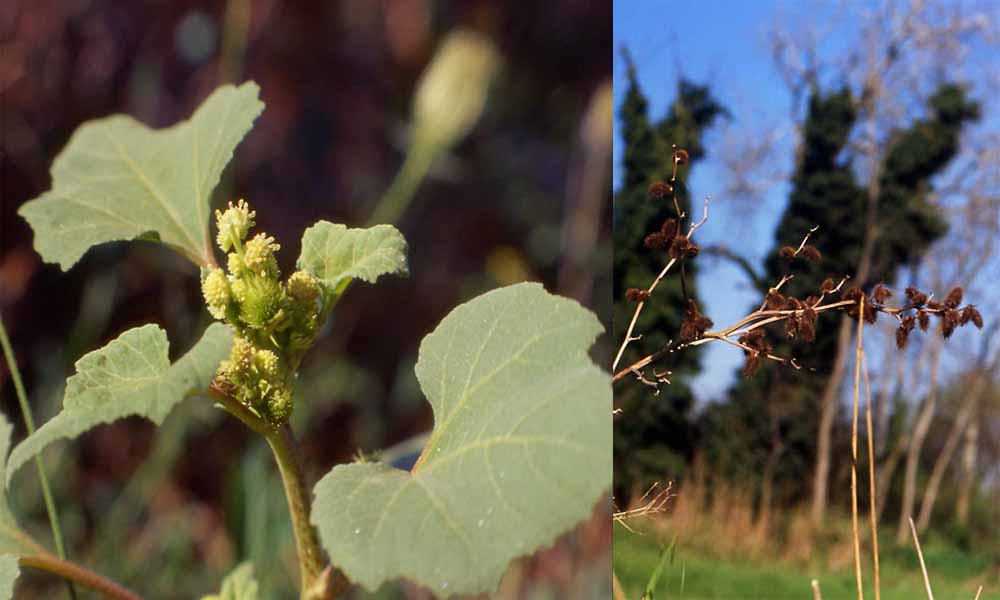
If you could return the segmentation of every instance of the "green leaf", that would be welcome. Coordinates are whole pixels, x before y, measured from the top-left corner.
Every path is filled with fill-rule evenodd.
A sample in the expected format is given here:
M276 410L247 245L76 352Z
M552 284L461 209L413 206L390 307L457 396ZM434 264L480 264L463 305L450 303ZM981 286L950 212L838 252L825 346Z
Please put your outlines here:
M44 549L19 527L8 504L6 490L0 490L0 561L6 561L6 556L1 555L25 556L39 553ZM10 445L10 439L13 428L4 415L0 414L0 475L4 475L7 469L7 458ZM5 587L9 570L6 564L0 564L0 597L11 597L4 595ZM10 581L12 586L16 571ZM15 558L13 567L17 567Z
M82 124L52 165L52 189L21 207L19 212L34 228L36 249L46 262L57 262L66 271L92 246L116 240L157 239L198 264L206 264L212 253L209 232L211 195L236 147L263 109L256 84L249 82L238 87L222 86L206 99L189 120L161 130L153 130L126 115L116 115Z
M334 467L316 486L313 519L331 559L352 580L373 591L385 581L401 576L425 585L440 596L493 592L511 559L536 551L592 513L595 503L612 482L611 379L591 362L586 352L602 328L594 315L572 300L550 295L538 284L520 284L490 292L454 309L422 343L415 372L435 414L435 427L422 456L411 473L379 463L359 463Z
M301 254L297 262L298 268L307 271L320 280L329 291L336 291L353 278L361 279L373 284L381 274L408 274L406 257L407 245L401 233L391 225L378 225L367 229L353 228L321 220L303 233Z
M29 459L57 439L73 438L98 425L134 415L142 416L160 425L174 406L191 394L205 390L213 378L220 362L229 355L232 338L231 329L219 323L212 323L195 346L171 366L168 357L168 343L166 333L156 325L147 325L129 330L102 348L84 355L76 364L77 374L67 379L62 411L15 447L11 454L6 476L8 486L14 472Z
M218 595L208 595L203 597L202 600L257 600L259 597L259 587L257 582L254 577L252 563L243 563L226 576L223 582L221 590Z
M7 554L5 555L0 555L0 599L9 600L13 598L15 581L19 575L18 557Z

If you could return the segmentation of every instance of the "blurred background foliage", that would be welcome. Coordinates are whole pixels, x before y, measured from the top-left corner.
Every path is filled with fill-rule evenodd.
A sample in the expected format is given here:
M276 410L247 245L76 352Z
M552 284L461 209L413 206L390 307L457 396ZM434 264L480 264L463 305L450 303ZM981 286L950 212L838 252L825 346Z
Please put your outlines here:
M213 200L216 206L243 196L257 209L258 225L281 241L280 266L289 269L298 253L301 231L319 218L361 227L390 193L406 196L396 222L410 243L410 278L353 286L303 367L294 423L311 480L357 454L388 448L387 459L418 450L433 418L412 374L419 342L453 306L497 286L533 279L590 307L610 326L610 288L611 3L562 0L541 3L405 0L279 3L272 0L161 3L88 0L11 0L0 4L0 312L7 324L38 422L55 415L72 362L131 327L153 321L168 330L173 358L189 348L207 323L194 268L163 248L140 242L94 248L68 274L41 262L31 246L31 230L15 213L20 204L48 189L51 162L81 122L123 111L156 128L184 119L218 84L253 79L260 85L266 110L239 148ZM252 560L266 598L290 597L296 567L285 503L273 461L260 440L204 402L188 401L158 430L136 419L101 427L46 454L72 558L156 598L189 598L216 589L222 575L242 560ZM448 33L460 29L476 33L494 48L498 65L479 117L413 167L417 140L432 137L409 128L419 79ZM593 518L537 556L517 561L502 583L500 596L514 598L605 598L609 587L610 531L606 506L598 505ZM26 469L14 485L14 506L28 529L49 540L37 479ZM65 592L54 580L30 572L21 579L19 598L45 598ZM0 367L1 407L24 435L6 366ZM405 584L383 588L380 598L426 598L424 591ZM611 345L603 337L594 348L595 361L607 365ZM405 163L409 183L394 179ZM461 84L445 100L469 89Z

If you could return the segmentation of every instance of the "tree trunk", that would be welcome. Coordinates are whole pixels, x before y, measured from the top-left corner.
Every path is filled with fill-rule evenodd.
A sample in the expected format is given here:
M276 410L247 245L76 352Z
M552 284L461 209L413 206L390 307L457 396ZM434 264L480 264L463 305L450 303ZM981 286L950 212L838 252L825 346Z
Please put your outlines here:
M917 530L922 532L927 529L945 471L949 465L960 440L965 431L974 412L982 386L978 383L983 379L979 377L975 387L964 402L950 430L945 442L934 464L922 498L920 510L916 523Z
M930 343L935 344L930 360L930 387L927 395L921 403L918 415L914 426L910 443L907 452L904 479L903 495L896 538L897 544L904 545L908 542L910 532L908 522L914 510L920 453L935 412L937 399L938 385L939 351L940 343L936 337Z
M962 457L962 472L959 486L955 517L958 524L966 526L968 522L971 499L975 491L975 471L978 447L980 422L975 418L966 431L965 442Z
M831 455L832 430L837 412L840 386L843 376L846 360L846 349L849 344L851 335L851 321L843 316L838 333L837 352L831 373L820 400L820 415L817 439L817 453L814 471L811 517L814 525L820 525L824 519L828 496L828 489Z

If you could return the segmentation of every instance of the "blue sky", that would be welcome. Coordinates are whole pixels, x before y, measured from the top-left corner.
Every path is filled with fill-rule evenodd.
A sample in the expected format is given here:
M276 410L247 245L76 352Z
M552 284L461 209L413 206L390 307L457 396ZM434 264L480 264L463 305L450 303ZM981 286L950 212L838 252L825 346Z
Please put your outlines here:
M767 31L777 23L824 23L833 19L836 3L716 0L693 2L671 2L652 0L615 0L614 7L615 56L614 75L617 108L626 86L625 69L617 49L627 46L637 66L641 86L650 102L651 119L663 117L680 75L708 86L733 116L712 129L705 143L710 155L694 167L689 186L699 214L698 199L712 196L709 223L695 234L701 245L724 242L757 264L772 242L775 223L785 205L788 187L785 180L791 167L795 141L790 120L790 98L767 49ZM735 131L777 135L775 163L761 166L761 171L782 173L761 197L752 201L726 198L725 178L719 150ZM746 314L759 299L741 272L722 261L700 258L700 292L708 314L718 325L731 323ZM704 370L693 387L701 401L719 397L729 386L743 359L738 349L722 344L708 344L703 359ZM615 113L614 180L616 190L621 178L621 145L618 117ZM822 49L836 53L849 43L849 35L831 36ZM848 4L848 12L863 9L867 4ZM988 119L996 125L996 116Z

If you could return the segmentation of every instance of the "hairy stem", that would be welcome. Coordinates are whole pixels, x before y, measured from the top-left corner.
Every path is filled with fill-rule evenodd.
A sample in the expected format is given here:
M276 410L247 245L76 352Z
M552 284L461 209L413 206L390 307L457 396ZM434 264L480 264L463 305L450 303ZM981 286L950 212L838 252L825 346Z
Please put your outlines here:
M30 437L35 431L34 420L9 338L2 318L0 318L0 342L13 382L27 432ZM40 454L34 457L48 517L58 557L65 560L66 556L65 546L60 524L58 512L52 493L42 458ZM72 582L67 581L67 586L71 598L76 599L76 593Z
M63 578L64 580L78 583L82 586L100 593L107 597L122 600L142 600L142 597L119 584L81 566L76 564L46 553L19 558L19 566L23 568L32 568L48 572Z
M341 573L329 569L325 570L325 562L315 529L310 522L311 500L305 482L293 435L289 427L285 425L279 429L268 432L265 436L275 456L281 474L288 503L299 558L301 582L301 596L303 600L317 598L334 598L344 593L349 587L349 583Z

